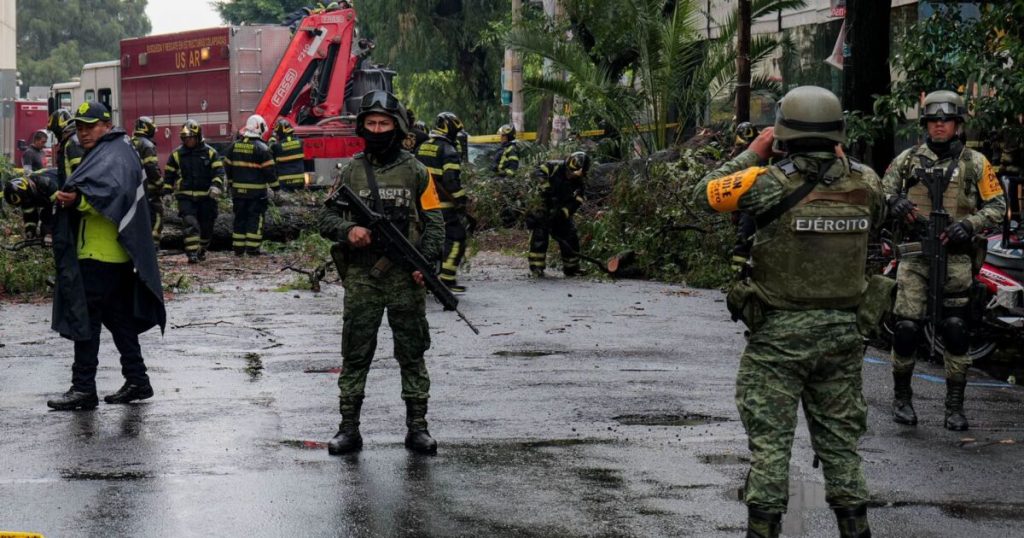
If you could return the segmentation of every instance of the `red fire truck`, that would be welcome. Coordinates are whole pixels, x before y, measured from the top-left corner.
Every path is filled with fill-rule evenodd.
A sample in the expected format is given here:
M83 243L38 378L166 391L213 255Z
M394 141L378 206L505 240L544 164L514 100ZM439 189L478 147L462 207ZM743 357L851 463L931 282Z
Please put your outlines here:
M3 100L0 104L2 111L0 115L0 141L2 141L2 155L17 168L21 168L23 151L31 144L34 132L46 129L48 118L47 102L43 101L17 100ZM51 160L49 146L44 152L45 165L50 166Z

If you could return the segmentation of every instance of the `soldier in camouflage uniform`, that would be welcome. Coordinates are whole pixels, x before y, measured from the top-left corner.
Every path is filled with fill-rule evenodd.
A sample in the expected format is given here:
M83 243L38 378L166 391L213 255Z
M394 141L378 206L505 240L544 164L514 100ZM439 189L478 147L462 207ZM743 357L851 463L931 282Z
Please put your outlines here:
M780 101L774 128L766 128L744 152L704 178L692 191L692 202L710 212L748 211L758 224L750 257L749 278L735 284L727 301L731 311L739 312L751 333L738 370L736 401L753 452L743 498L748 506L748 538L778 537L788 498L788 472L798 404L803 403L815 452L823 464L827 500L835 512L842 537L870 537L865 505L869 499L856 443L866 429L866 406L862 393L861 371L864 347L856 323L856 311L866 287L864 269L869 233L883 222L885 207L878 176L869 168L844 157L840 146L846 138L841 102L826 89L809 86L794 88ZM773 138L788 157L767 167L757 166L771 156Z
M332 251L345 287L342 340L343 369L339 377L341 423L337 433L328 445L329 454L335 455L358 451L363 446L358 427L366 378L376 348L378 331L385 309L394 337L394 354L401 370L402 397L406 404L408 432L405 441L406 447L418 453L436 453L437 445L428 432L426 418L430 381L423 355L430 345L422 273L409 273L392 263L377 246L366 223L356 221L343 205L332 201L321 212L319 223L321 234L339 242ZM366 152L357 155L338 175L335 186L346 184L366 200L369 207L375 207L368 170L373 170L384 212L397 228L406 230L410 240L428 260L437 261L440 257L445 233L440 201L432 179L424 166L401 147L409 131L405 110L392 94L374 90L363 97L357 120L357 134L366 141Z
M935 91L926 96L920 121L927 131L926 143L903 151L888 168L882 180L892 217L913 223L919 218L926 218L932 209L930 194L931 182L920 181L921 172L935 171L949 179L942 192L943 208L949 213L952 223L944 232L944 242L947 247L947 279L944 289L943 319L934 321L943 342L947 389L944 424L947 429L961 431L969 428L963 409L966 373L970 364L967 319L968 293L972 280L973 235L981 229L998 225L1007 209L1002 188L989 161L980 153L964 147L957 136L965 114L964 101L952 91ZM919 343L926 311L929 267L928 261L919 256L903 255L897 273L897 295L893 314L897 319L893 331L893 370L894 386L893 421L915 426L917 417L912 405L911 381L914 367L914 355ZM905 238L915 242L921 239L918 226L912 228Z

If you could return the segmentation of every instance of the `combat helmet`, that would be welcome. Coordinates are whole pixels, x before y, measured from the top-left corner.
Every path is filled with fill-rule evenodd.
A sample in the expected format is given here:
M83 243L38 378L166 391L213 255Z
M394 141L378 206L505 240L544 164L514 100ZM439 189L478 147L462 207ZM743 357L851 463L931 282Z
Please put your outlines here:
M815 86L800 86L789 91L777 105L774 132L774 139L781 141L788 141L802 139L824 139L839 143L846 143L845 121L841 104L837 96L828 90Z
M955 92L947 90L939 90L927 94L922 105L920 120L921 125L925 125L929 121L945 121L954 120L958 123L962 123L965 118L966 110L963 98Z
M405 108L392 93L382 90L373 90L363 95L356 120L357 128L357 134L363 135L363 120L370 114L377 113L390 116L395 122L396 128L403 136L409 133L408 116Z

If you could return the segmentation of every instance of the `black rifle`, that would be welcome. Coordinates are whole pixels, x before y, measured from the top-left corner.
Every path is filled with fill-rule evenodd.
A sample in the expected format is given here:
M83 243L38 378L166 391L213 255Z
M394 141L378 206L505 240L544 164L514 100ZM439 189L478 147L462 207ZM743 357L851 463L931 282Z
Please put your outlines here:
M948 171L936 168L918 169L917 179L926 186L930 196L932 208L927 220L927 229L922 242L922 253L929 263L927 298L926 322L932 326L932 332L930 354L934 357L939 333L939 328L944 318L943 310L944 290L947 278L947 248L944 242L944 234L951 221L950 215L942 206L943 196L955 166L956 159Z
M388 258L422 274L425 286L441 304L445 310L453 310L478 335L478 330L458 309L458 300L454 295L440 280L434 272L434 266L410 243L405 235L385 216L372 210L349 186L342 184L328 202L339 203L351 211L359 223L365 223L372 232L372 240L382 247Z

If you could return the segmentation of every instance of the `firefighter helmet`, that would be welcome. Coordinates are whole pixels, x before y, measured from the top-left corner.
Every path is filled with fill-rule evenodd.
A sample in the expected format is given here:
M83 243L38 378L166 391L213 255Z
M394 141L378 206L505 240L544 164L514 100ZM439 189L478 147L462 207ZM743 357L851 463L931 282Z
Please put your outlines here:
M500 136L507 136L511 140L515 139L516 135L516 130L513 124L505 124L500 127L496 133Z
M927 121L945 121L954 120L959 123L963 122L966 111L963 98L955 92L947 90L941 90L932 92L926 95L922 107L922 113L920 117L920 122L923 126Z
M288 119L282 117L275 122L275 126L274 130L275 134L278 138L284 138L293 133L294 132L294 128L291 123Z
M363 122L366 116L370 114L377 113L390 116L395 122L397 129L401 132L403 136L409 132L408 117L406 110L394 95L384 90L374 90L363 95L357 117L357 134L362 134Z
M69 110L62 108L53 112L50 116L48 121L47 128L54 136L60 138L63 134L65 129L70 125L74 126L74 122L71 121L73 117Z
M787 141L801 139L824 139L840 143L846 143L845 121L841 104L837 96L829 90L814 86L800 86L789 91L777 105L774 132L774 139L781 141Z
M261 138L268 130L268 126L264 118L258 114L251 114L248 118L244 127L243 132L244 136L255 138Z
M5 185L3 192L4 200L12 206L21 207L28 205L37 197L37 190L34 181L27 177L20 177L12 180Z
M464 126L463 122L452 112L443 112L437 115L435 122L434 130L447 138L451 141L455 141L459 132L463 130Z
M155 137L156 129L156 125L150 117L146 116L141 116L135 121L133 134L149 138Z
M735 143L738 145L749 145L755 138L758 134L758 131L754 125L750 122L740 122L735 129Z
M197 142L202 142L202 128L200 123L193 119L188 119L181 128L180 137L182 140L191 137L197 138Z
M591 165L591 159L584 151L578 151L571 154L565 161L565 165L568 171L572 172L581 171L585 174L588 172Z

